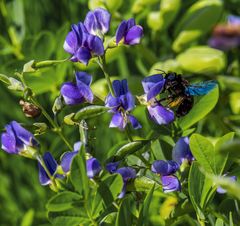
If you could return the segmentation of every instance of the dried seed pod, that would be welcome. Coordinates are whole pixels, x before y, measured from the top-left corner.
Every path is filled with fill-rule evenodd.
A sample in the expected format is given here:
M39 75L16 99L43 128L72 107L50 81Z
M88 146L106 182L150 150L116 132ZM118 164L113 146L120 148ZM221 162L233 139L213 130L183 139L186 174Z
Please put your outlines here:
M36 117L40 116L41 112L40 108L39 108L33 104L29 102L23 101L25 100L20 100L19 104L22 106L22 110L26 117L36 118Z

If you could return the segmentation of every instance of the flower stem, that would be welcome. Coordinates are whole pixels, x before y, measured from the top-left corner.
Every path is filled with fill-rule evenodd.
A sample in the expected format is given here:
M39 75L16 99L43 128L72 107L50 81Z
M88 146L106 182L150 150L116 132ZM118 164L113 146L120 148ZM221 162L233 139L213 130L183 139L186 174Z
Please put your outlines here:
M32 96L31 95L30 99L34 105L35 105L41 109L42 113L49 122L54 129L54 130L61 138L71 151L72 149L72 147L63 134L61 129L54 121L46 111L42 105Z
M130 127L128 123L125 129L126 133L126 134L130 142L133 142L134 141L130 133Z
M61 138L69 149L72 150L72 147L63 134L61 129L58 125L51 117L44 108L37 100L32 92L32 91L27 85L24 79L23 73L17 73L17 75L20 79L24 86L25 90L29 89L30 91L29 99L31 100L33 104L37 106L37 107L41 109L42 113L49 122L54 129L54 133L55 131Z
M106 66L105 56L101 57L101 58L99 57L97 61L97 62L104 74L109 88L110 92L112 96L116 96L114 94L114 92L110 78L109 74L107 73Z

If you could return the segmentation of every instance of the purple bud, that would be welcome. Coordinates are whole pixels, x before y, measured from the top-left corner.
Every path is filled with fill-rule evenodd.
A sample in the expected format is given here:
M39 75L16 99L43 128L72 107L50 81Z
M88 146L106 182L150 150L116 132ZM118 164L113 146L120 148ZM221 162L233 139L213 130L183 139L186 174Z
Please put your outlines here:
M179 191L181 190L181 186L180 182L176 176L171 175L169 176L163 176L161 177L163 190L164 193L167 193L175 191Z
M122 39L124 40L124 44L129 45L134 45L139 44L141 39L143 35L143 29L141 26L137 25L135 25L135 20L132 18L128 20L129 21L124 20L121 22L117 29L116 34L116 43L118 44Z
M33 134L28 131L15 121L11 121L8 125L5 126L6 132L2 133L1 137L2 149L8 153L11 154L22 154L20 153L26 151L26 150L29 145L29 147L38 148L39 145Z
M73 105L82 103L85 101L92 103L92 102L94 98L93 94L90 88L90 85L93 77L85 72L76 72L76 84L69 82L64 83L61 88L61 95L63 96L64 100L67 105Z
M134 179L136 176L136 172L133 168L129 167L124 167L120 168L115 172L118 173L122 176L123 181L123 185L122 190L118 197L118 198L122 198L124 197L126 193L127 183L130 179Z
M43 157L43 162L44 160L45 165L49 172L51 176L55 176L54 175L57 169L57 163L55 159L53 157L50 152L46 152ZM43 185L47 185L51 183L51 178L50 180L49 176L43 167L40 162L38 162L39 172L39 180L42 186Z
M187 137L181 137L176 143L174 147L172 152L172 156L173 160L177 162L177 163L181 165L184 160L188 161L188 163L191 163L194 159L193 155L192 154L189 145L189 138Z
M111 16L109 12L106 10L102 8L96 8L95 10L88 12L84 21L84 24L88 32L93 35L98 35L102 36L106 33L108 32L110 23Z
M100 173L101 169L101 166L99 162L96 158L92 158L88 159L86 163L87 171L87 175L89 178L93 178Z
M120 163L121 162L111 162L107 164L106 163L106 168L108 172L113 173L115 173L116 172L118 167Z
M177 164L175 161L170 160L166 161L162 160L158 160L156 161L152 164L151 170L155 173L160 174L162 176L170 175L175 173L179 168L178 162Z
M74 144L74 148L72 149L75 149L71 152L66 152L62 155L61 160L61 164L62 170L66 173L67 173L71 170L70 169L73 159L77 154L80 150L82 143L79 141Z

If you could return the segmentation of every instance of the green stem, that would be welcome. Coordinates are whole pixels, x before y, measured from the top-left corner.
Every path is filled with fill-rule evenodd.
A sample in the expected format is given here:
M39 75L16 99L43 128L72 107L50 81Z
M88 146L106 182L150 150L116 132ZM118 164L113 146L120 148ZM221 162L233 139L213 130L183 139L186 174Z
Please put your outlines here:
M128 123L125 129L127 136L130 142L133 142L134 141L130 133L130 128Z
M145 165L146 166L149 168L150 165L148 161L140 154L135 154L137 158L138 157Z
M61 138L71 151L72 149L72 147L63 134L61 129L54 121L38 101L32 96L30 98L33 104L40 108L42 112L42 113L49 122L54 129L54 130Z
M204 220L202 220L197 214L197 217L198 221L201 226L205 226L205 224Z
M99 58L101 57L98 58L97 62L104 74L109 88L110 92L112 95L113 97L114 95L115 97L114 92L110 78L109 74L107 73L106 66L105 57L103 56L104 57Z
M72 147L63 134L61 129L54 121L51 117L46 111L43 106L39 103L32 93L32 90L31 92L30 99L34 105L41 109L42 113L49 122L54 129L54 130L61 138L68 147L71 151L72 149ZM29 89L29 88L26 83L23 76L23 73L17 73L17 75L20 79L24 86L25 90Z

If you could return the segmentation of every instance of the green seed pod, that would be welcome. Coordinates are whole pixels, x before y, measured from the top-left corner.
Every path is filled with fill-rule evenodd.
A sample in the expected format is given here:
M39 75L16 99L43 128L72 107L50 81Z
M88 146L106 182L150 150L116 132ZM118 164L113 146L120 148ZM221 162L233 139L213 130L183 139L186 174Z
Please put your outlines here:
M184 15L178 24L176 28L175 33L176 38L174 42L172 47L174 51L179 52L187 47L193 42L197 40L202 36L211 30L218 21L222 13L223 8L223 4L221 0L203 0L199 1L191 6Z
M205 74L218 73L223 70L226 66L226 59L224 54L222 51L205 46L196 46L198 47L193 47L180 54L177 56L177 60L183 70L192 73L203 73Z
M160 4L160 15L159 22L160 26L159 30L164 30L168 28L169 26L174 20L176 16L179 11L181 4L181 0L162 0Z

